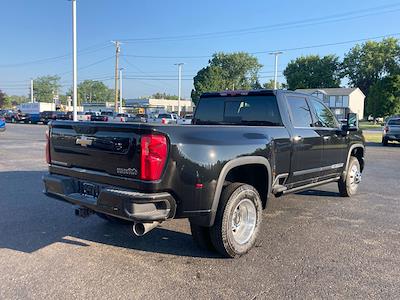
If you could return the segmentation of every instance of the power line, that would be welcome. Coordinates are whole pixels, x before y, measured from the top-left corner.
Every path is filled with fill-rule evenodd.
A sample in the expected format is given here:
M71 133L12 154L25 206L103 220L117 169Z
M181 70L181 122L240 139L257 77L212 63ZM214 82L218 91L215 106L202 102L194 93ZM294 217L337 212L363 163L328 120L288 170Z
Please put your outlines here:
M20 62L21 63L6 64L0 65L0 68L6 68L23 66L37 64L43 64L48 62L52 62L69 58L72 54L73 53L68 53L70 54L67 54L51 57L40 59L30 61ZM99 47L99 44L97 45L82 49L83 50L77 51L82 55L97 52L106 48L110 47L110 45L109 45L104 46L102 43L103 47Z
M286 51L284 52L302 50L316 48L339 45L354 43L359 42L384 38L398 36L400 35L400 33L394 33L378 36L370 37L359 39L349 40L331 43L319 44L299 47L287 48L276 49L259 51L253 52L249 52L249 54L260 54L273 52L280 51ZM207 58L211 58L213 55L185 56L155 56L139 55L123 54L124 57L147 58L152 58L152 59L156 58L165 59L188 59Z
M83 66L78 68L78 70L81 70L92 67L92 66L97 65L103 62L111 59L115 57L113 56L109 56L107 57L106 57L90 64L88 65ZM65 72L56 74L59 76L61 76L67 74L72 73L72 71L67 71Z
M249 34L272 30L296 28L303 26L317 25L334 22L356 19L376 15L400 11L400 8L389 10L386 9L398 7L400 3L394 3L392 4L346 12L321 17L274 24L264 26L260 26L248 28L224 31L204 33L199 34L171 36L147 38L137 38L123 39L121 40L127 43L132 42L143 42L166 41L176 41L196 39L219 38L226 36L233 36ZM359 14L367 12L367 14Z

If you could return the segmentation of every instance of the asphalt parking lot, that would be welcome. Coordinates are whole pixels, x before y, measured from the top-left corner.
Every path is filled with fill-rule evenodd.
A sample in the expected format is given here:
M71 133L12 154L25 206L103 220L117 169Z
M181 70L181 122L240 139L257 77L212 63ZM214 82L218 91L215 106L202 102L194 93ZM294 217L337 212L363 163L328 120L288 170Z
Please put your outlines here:
M39 125L8 124L7 132L0 133L0 203L2 211L0 217L0 299L26 298L31 299L109 298L128 299L231 299L322 298L373 298L396 299L400 298L400 145L382 147L378 145L368 145L366 167L359 194L351 199L339 198L335 183L310 191L277 198L271 197L264 217L259 243L249 254L239 259L223 259L215 254L197 249L191 239L187 220L177 220L164 223L161 227L140 238L132 236L128 227L112 225L95 216L85 219L75 218L72 206L46 197L42 194L41 176L47 171L44 160L45 126Z

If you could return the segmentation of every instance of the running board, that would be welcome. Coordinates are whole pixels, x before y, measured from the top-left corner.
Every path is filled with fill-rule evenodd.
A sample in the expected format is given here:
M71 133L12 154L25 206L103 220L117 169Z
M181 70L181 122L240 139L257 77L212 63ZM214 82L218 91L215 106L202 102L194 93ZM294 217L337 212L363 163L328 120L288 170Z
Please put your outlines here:
M337 177L321 181L317 182L294 188L283 191L283 194L287 194L296 192L306 190L313 187L326 184L332 182L336 181L340 179L340 175L339 177Z
M281 193L287 190L287 187L283 185L275 185L272 190L273 195L274 194Z

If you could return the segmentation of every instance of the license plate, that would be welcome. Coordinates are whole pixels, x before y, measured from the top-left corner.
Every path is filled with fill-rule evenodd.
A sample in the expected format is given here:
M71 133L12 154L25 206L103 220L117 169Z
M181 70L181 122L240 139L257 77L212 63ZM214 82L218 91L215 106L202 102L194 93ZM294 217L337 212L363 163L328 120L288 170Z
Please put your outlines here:
M94 197L98 197L99 193L99 188L97 185L89 183L84 182L80 182L80 192L81 194L90 196Z

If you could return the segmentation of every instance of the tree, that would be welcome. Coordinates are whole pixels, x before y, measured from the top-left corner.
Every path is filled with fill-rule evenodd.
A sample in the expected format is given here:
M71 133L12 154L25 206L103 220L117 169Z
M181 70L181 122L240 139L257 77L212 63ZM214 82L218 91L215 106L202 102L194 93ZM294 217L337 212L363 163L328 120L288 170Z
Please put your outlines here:
M8 96L8 98L11 104L11 106L16 106L22 103L27 103L25 102L31 101L25 96L13 95L9 95L11 96Z
M339 58L334 55L328 55L321 58L319 55L311 55L307 56L301 56L289 62L283 73L286 78L288 89L293 90L301 88L324 88L339 87L341 78Z
M274 79L270 79L268 82L264 83L262 87L266 89L274 89ZM277 85L277 89L282 89L286 87L285 84L281 83L278 82Z
M388 76L379 80L374 84L370 87L370 91L368 97L368 101L367 108L370 113L374 118L387 116L395 114L400 114L400 75L395 75L393 76Z
M38 102L52 102L54 97L58 92L61 86L60 83L60 77L56 75L51 76L49 74L48 76L44 76L36 78L34 81L34 96Z
M174 95L166 94L165 92L163 93L158 92L154 94L150 97L156 99L160 99L175 100L178 100L178 96Z
M345 55L342 66L343 75L347 77L351 86L360 88L367 97L368 98L370 87L385 76L399 74L400 72L400 67L399 63L400 59L400 47L396 38L388 38L381 41L382 42L368 41L361 45L356 45Z
M207 66L198 71L197 75L194 78L194 88L192 91L192 100L196 103L202 93L213 91L219 91L229 89L245 89L260 88L261 86L258 80L258 73L262 65L258 62L257 58L247 53L241 52L233 53L229 54L220 52L213 54L212 58Z
M0 91L0 108L10 108L11 104L11 102L8 96L1 90Z
M103 82L99 81L89 80L85 80L78 85L78 102L82 103L83 102L101 102L99 103L110 101L114 99L114 90L107 87Z

